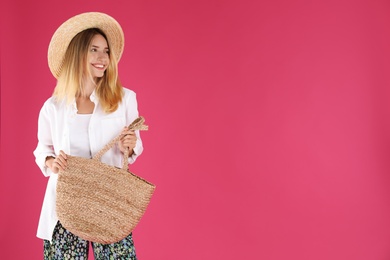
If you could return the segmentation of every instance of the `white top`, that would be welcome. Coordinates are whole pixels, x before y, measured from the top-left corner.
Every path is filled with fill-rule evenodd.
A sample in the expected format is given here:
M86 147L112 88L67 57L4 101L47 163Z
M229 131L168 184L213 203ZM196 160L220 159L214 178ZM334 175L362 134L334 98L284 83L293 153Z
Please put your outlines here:
M78 117L75 99L69 106L65 101L58 102L54 97L50 97L44 104L40 112L38 122L38 143L34 153L37 163L43 174L49 178L44 199L37 232L37 237L44 239L51 240L54 228L58 220L55 208L56 202L56 187L58 175L52 173L50 169L46 167L45 163L46 157L51 156L55 157L61 149L67 154L72 155L70 135L72 135L71 130ZM94 91L90 97L91 101L95 103L95 108L89 119L88 132L90 152L92 156L101 150L107 143L120 134L123 128L131 124L138 116L138 112L136 94L129 89L123 88L124 92L124 96L117 110L109 114L105 113L99 103ZM120 152L119 147L115 146L102 156L101 161L107 164L118 167L122 167L123 154ZM133 163L143 150L142 141L140 138L139 131L136 131L137 138L137 142L132 155L129 159L129 163Z
M89 124L92 114L77 114L74 121L69 125L69 129L70 135L69 133L70 145L70 154L81 157L86 158L91 158L91 151L89 138L88 127L89 129Z

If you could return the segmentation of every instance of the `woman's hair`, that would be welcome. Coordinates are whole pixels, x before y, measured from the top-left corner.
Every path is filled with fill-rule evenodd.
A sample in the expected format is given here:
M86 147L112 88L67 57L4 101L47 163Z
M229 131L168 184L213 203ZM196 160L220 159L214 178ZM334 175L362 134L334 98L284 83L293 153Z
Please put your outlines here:
M61 69L61 73L59 77L54 91L53 96L59 100L66 100L69 104L76 97L84 95L83 90L83 84L85 77L89 77L94 80L87 64L87 58L91 43L93 37L98 34L102 35L106 40L108 44L107 36L99 29L95 28L90 29L87 29L77 34L70 43L65 54L63 63ZM95 81L96 85L95 92L105 112L110 113L116 110L123 97L123 89L118 77L117 59L109 51L109 63L103 77L99 78Z

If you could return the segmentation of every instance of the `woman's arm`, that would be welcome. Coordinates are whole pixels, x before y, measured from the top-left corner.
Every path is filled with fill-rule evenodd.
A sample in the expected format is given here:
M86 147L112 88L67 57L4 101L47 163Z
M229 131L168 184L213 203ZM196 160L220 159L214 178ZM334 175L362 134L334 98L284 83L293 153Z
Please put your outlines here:
M38 143L36 148L33 153L35 157L35 161L42 172L45 176L50 176L52 172L50 168L46 164L47 158L53 157L54 159L56 155L54 151L52 137L50 121L50 117L49 108L48 102L46 102L40 111L38 121Z
M129 126L133 121L139 117L138 109L138 105L136 97L136 93L130 90L126 89L125 90L125 102L124 102L126 106L126 118L127 126ZM138 130L136 131L130 131L134 134L131 134L131 139L136 141L135 142L135 143L129 154L129 163L133 163L139 155L141 155L143 150L143 146L139 131Z

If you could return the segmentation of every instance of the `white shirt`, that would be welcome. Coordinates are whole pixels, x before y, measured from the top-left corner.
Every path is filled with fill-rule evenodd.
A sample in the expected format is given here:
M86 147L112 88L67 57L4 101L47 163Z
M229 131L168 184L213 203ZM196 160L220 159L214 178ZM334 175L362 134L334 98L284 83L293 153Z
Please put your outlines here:
M74 124L77 116L77 107L75 101L68 105L65 101L57 102L55 98L51 96L44 104L40 112L38 122L38 144L34 152L37 164L45 176L49 177L38 226L37 237L51 241L54 228L58 220L55 209L56 201L56 187L58 175L53 173L45 166L46 157L51 156L55 157L61 149L67 154L74 155L71 153L70 138L70 126ZM109 114L105 113L99 103L94 91L90 97L91 101L95 103L95 107L90 119L88 127L88 136L91 155L93 156L103 148L107 143L120 134L123 128L131 124L138 116L138 110L136 98L136 94L129 89L123 88L124 92L124 96L116 111ZM123 156L118 147L116 145L102 156L101 161L107 164L118 167L122 167L122 160ZM137 139L137 144L133 150L133 154L129 159L129 163L133 163L143 150L142 142L140 138L139 131L136 131Z

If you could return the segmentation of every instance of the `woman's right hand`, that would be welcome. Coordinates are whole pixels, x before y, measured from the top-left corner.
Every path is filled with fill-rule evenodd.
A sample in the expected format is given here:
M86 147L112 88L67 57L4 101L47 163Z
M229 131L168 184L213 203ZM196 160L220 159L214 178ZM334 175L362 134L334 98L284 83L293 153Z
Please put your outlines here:
M67 155L61 150L60 149L60 154L56 157L47 157L45 164L53 173L57 173L61 170L65 170L67 166Z

